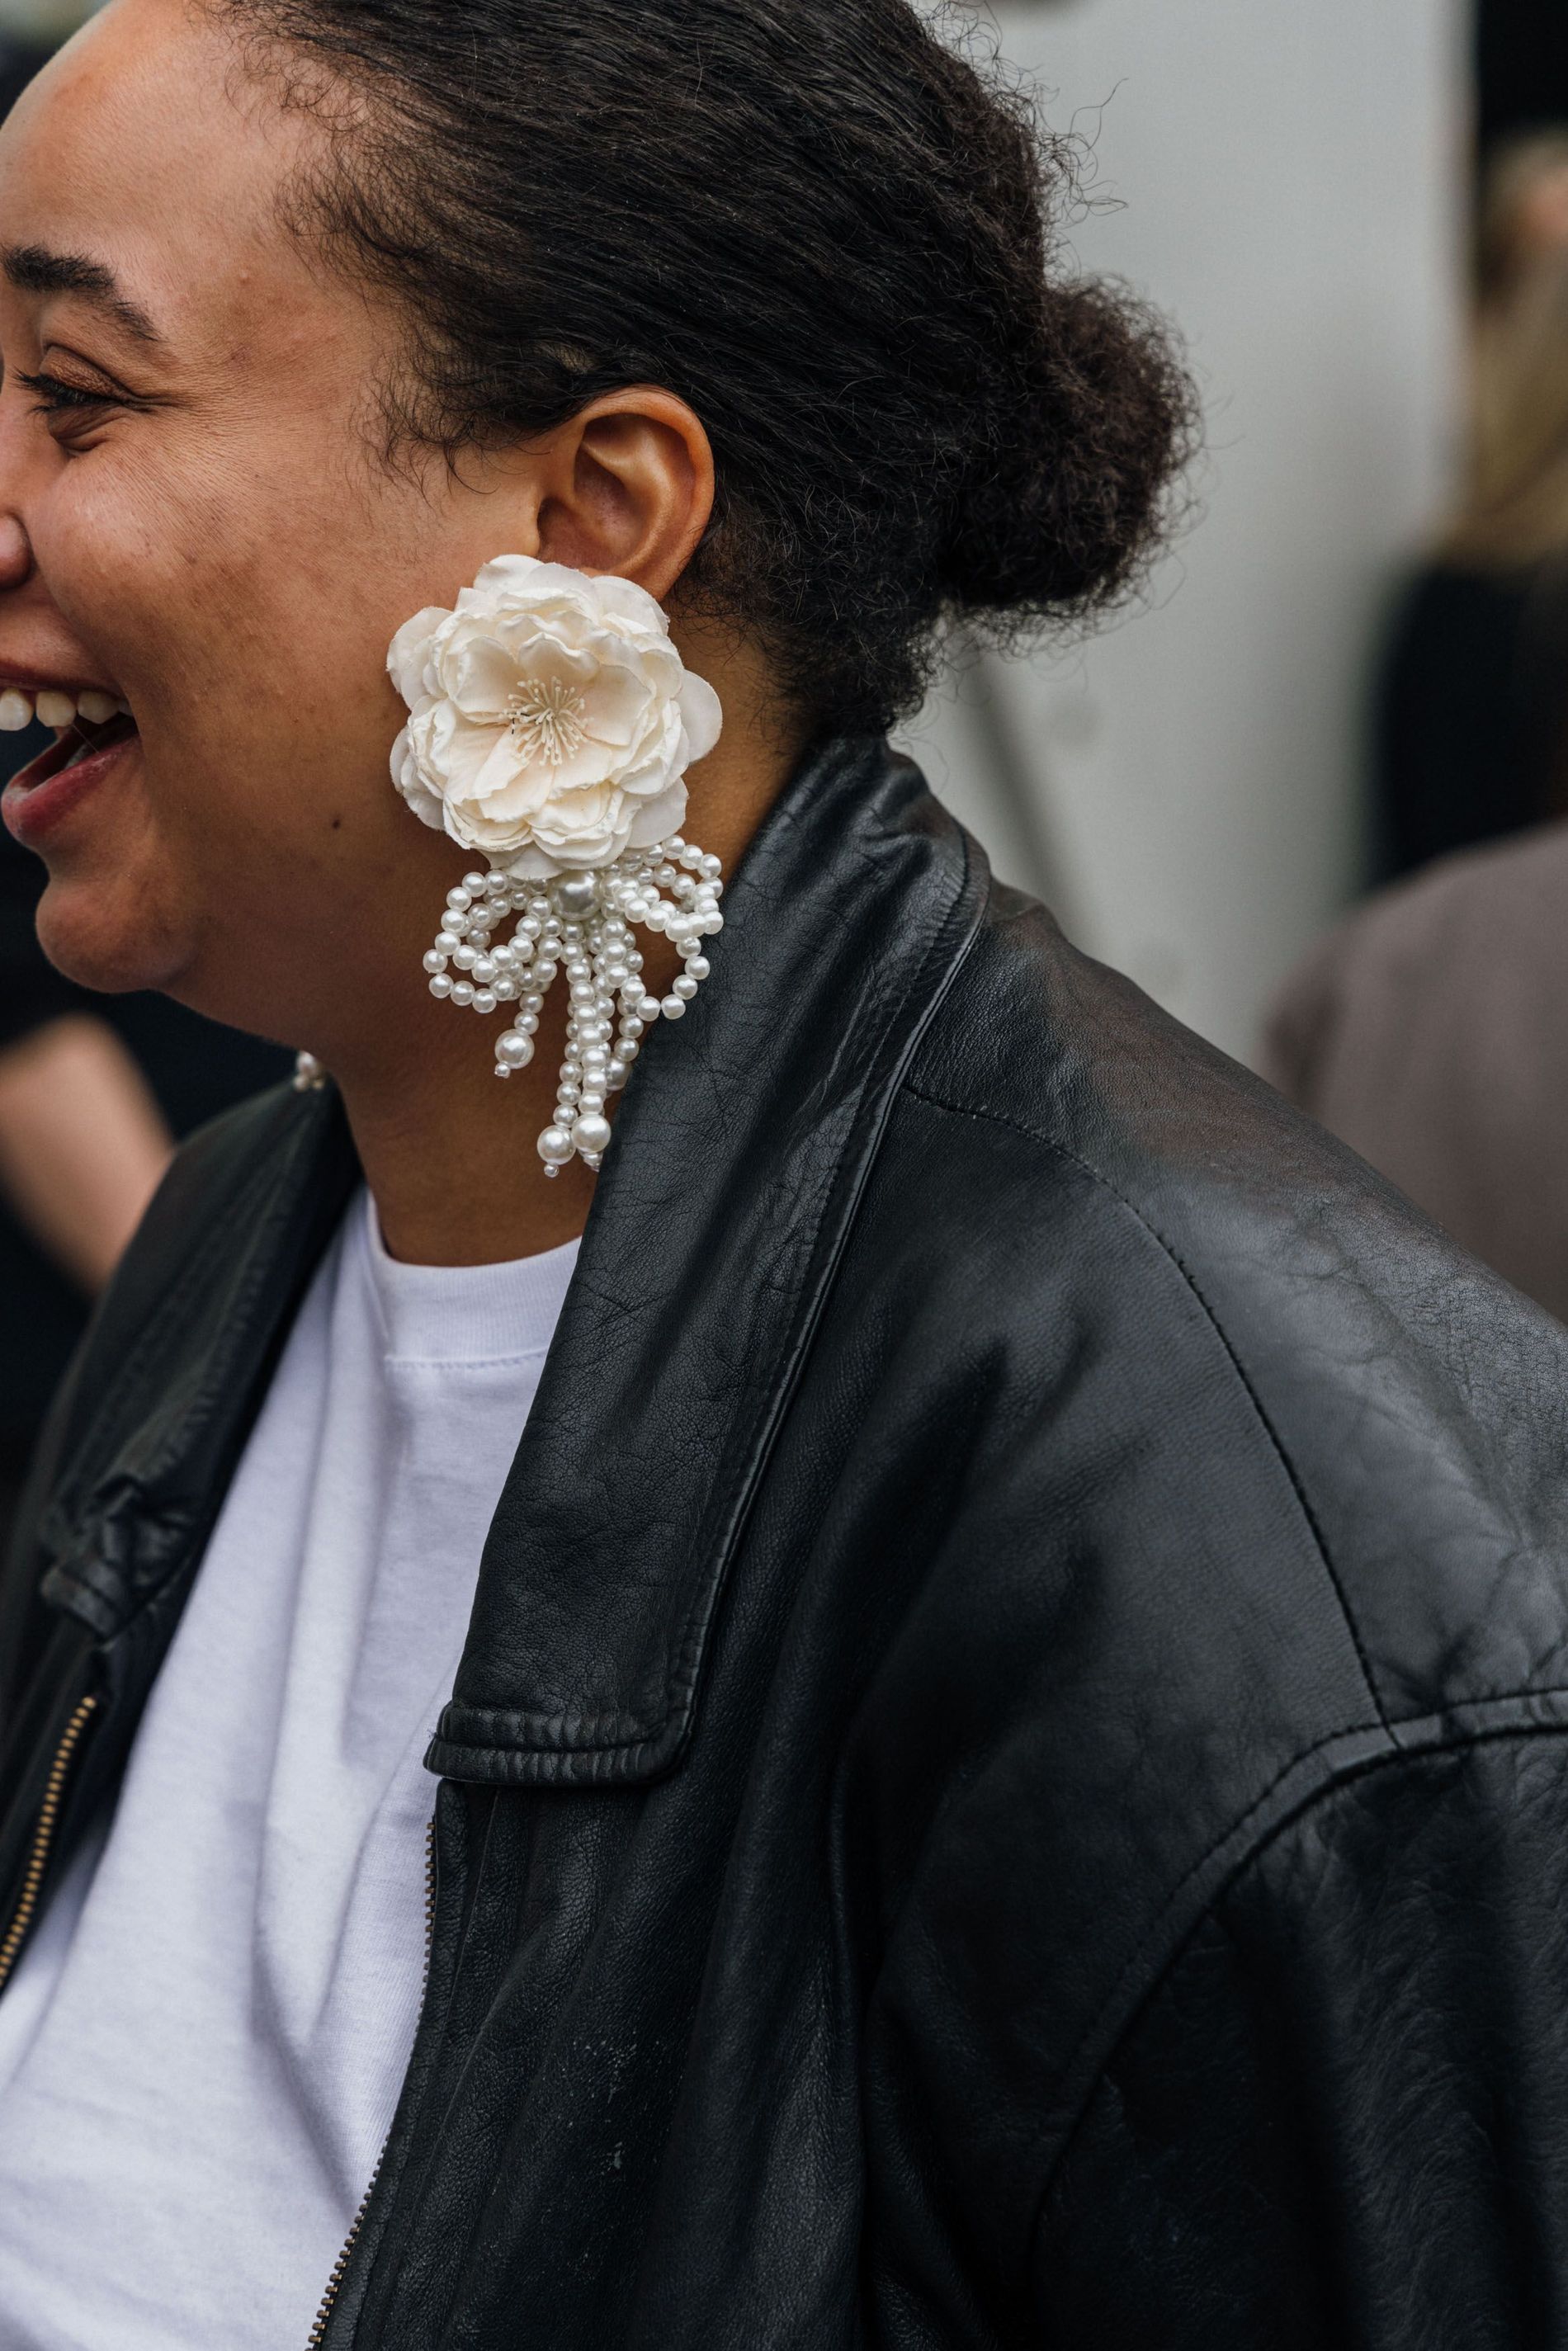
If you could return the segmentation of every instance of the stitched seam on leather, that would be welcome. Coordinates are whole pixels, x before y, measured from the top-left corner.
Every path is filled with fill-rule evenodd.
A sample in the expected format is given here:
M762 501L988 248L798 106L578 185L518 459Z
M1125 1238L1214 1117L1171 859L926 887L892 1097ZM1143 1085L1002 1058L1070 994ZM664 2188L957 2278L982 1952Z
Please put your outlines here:
M1418 1718L1435 1726L1428 1738L1391 1741L1378 1751L1351 1760L1323 1781L1303 1792L1255 1844L1245 1844L1218 1883L1153 1970L1079 2093L1043 2175L1028 2232L1027 2260L1030 2258L1057 2173L1067 2158L1107 2068L1134 2031L1147 2006L1194 1938L1247 1870L1267 1852L1270 1844L1351 1782L1382 1770L1505 1740L1554 1739L1568 1736L1568 1719L1551 1722L1477 1723L1473 1728L1440 1734L1435 1725L1449 1717ZM1070 2080L1166 1919L1193 1883L1228 1841L1238 1837L1291 1775L1330 1746L1387 1727L1378 1723L1337 1730L1303 1750L1185 1875L1076 2043L1061 2076ZM1568 1697L1568 1686L1510 1692L1475 1704L1480 1712ZM1409 1733L1416 1719L1408 1719L1401 1728Z
M1176 1267L1207 1320L1286 1476L1333 1593L1379 1726L1394 1730L1375 1682L1368 1654L1322 1530L1296 1468L1213 1306L1179 1252L1142 1211L1104 1173L1055 1139L1003 1114L946 1101L908 1080L904 1090L935 1109L1013 1132L1082 1172L1128 1212Z

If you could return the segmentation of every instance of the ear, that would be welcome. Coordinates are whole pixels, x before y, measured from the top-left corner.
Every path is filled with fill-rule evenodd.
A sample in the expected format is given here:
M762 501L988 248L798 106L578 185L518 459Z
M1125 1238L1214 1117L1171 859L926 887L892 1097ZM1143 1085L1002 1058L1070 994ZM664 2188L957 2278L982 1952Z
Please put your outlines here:
M629 578L664 603L695 554L711 516L715 492L714 459L706 432L694 412L677 397L656 387L634 387L599 398L547 438L537 522L539 556L587 571Z

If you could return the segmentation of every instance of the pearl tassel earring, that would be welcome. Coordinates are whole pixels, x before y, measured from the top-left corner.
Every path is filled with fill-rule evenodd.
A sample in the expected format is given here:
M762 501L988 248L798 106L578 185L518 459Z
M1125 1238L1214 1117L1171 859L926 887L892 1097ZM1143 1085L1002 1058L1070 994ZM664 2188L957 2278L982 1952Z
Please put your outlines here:
M612 1132L605 1113L608 1095L624 1084L648 1027L657 1019L680 1019L711 968L700 943L723 928L721 862L676 834L647 850L629 851L602 869L570 871L543 881L516 880L504 872L471 872L449 893L443 925L424 959L432 995L486 1015L514 1003L519 1008L496 1042L496 1075L503 1079L529 1065L545 995L562 968L571 998L554 1119L537 1138L545 1174L552 1177L577 1155L597 1171ZM667 936L683 953L684 969L662 1000L643 986L643 958L632 935L634 924ZM515 915L510 941L493 935Z
M395 633L387 669L411 716L392 749L392 780L417 817L486 860L449 892L441 927L423 959L432 995L483 1015L516 1006L496 1045L496 1074L504 1079L530 1064L546 992L563 967L570 998L554 1117L537 1140L547 1176L578 1157L596 1171L611 1137L607 1100L625 1081L652 1021L679 1019L710 969L701 942L723 929L721 863L680 836L688 798L684 773L718 741L722 712L712 686L685 668L660 604L633 581L508 554L486 564L451 608L425 608ZM646 988L632 929L638 925L670 938L685 966L662 1000ZM302 1055L298 1084L318 1083L319 1067Z

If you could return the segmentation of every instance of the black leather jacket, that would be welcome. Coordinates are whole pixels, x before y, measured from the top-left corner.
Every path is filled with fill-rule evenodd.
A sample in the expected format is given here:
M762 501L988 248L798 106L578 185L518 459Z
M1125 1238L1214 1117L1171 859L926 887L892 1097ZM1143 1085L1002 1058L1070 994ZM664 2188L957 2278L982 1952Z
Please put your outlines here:
M810 761L771 816L734 885L714 979L679 1030L655 1033L625 1103L544 1380L488 1541L466 1654L430 1753L437 1865L428 1993L397 2121L318 2340L368 2351L986 2351L1001 2345L1089 2351L1420 2351L1568 2344L1567 1342L1336 1145L1002 891L908 766L863 743ZM334 1098L275 1093L212 1127L183 1153L107 1301L59 1412L31 1531L3 1594L6 1698L0 1918L27 1926L89 1814L111 1789L290 1316L358 1173Z

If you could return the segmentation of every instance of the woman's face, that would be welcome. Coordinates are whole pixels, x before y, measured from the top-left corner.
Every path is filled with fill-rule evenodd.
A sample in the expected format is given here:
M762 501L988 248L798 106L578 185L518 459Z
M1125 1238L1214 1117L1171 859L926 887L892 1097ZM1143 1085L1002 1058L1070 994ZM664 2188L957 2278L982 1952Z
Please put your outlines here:
M135 728L87 764L7 797L7 820L50 869L39 931L53 959L90 986L163 987L211 1013L298 1041L315 1041L323 979L363 980L384 956L415 971L433 906L464 859L411 820L388 781L387 754L402 712L383 670L387 640L421 605L448 601L486 558L522 540L507 475L382 463L373 392L396 362L397 324L386 308L314 263L278 220L277 200L319 130L245 80L231 39L177 0L116 0L47 68L0 132L0 685L99 690L127 701Z

